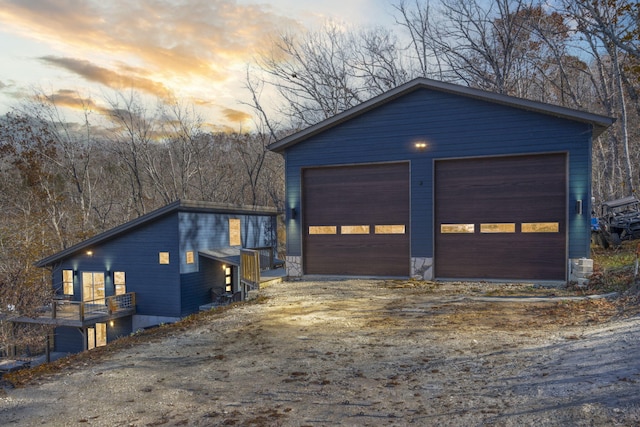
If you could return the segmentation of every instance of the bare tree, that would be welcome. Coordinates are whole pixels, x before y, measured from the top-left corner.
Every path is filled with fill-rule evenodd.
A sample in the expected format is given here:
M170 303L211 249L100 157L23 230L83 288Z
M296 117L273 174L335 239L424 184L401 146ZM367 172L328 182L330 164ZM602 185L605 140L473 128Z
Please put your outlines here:
M145 173L146 162L153 139L156 134L154 117L148 113L148 109L136 93L132 91L127 94L120 92L116 93L110 98L106 99L110 107L108 118L111 124L110 130L111 138L109 148L113 153L116 166L120 168L128 183L129 195L125 203L127 211L131 210L138 216L145 214L153 205L146 172Z
M593 61L593 82L598 94L599 102L605 113L619 118L614 131L609 133L607 140L608 146L597 146L599 161L596 166L605 170L604 177L609 187L599 191L604 194L621 196L635 193L635 188L632 152L631 142L629 123L628 99L634 100L636 115L640 112L637 93L637 85L626 74L634 68L627 66L636 53L637 40L633 36L638 34L638 24L637 20L638 4L624 0L602 1L580 1L576 2L564 1L565 12L576 22L576 30L588 47Z
M444 80L445 71L450 68L443 62L444 57L444 53L440 51L441 44L438 43L438 33L434 21L431 4L429 1L422 2L418 0L411 4L403 0L393 6L398 12L400 16L396 18L396 23L407 32L409 40L409 49L414 54L409 54L409 58L417 65L414 66L415 72L413 73L423 77L432 77L440 80Z
M335 115L391 88L406 81L410 76L402 67L396 40L391 32L380 27L358 32L349 31L334 23L327 23L320 31L297 34L283 34L274 42L272 51L259 57L257 66L267 74L265 80L277 90L284 102L280 112L293 120L293 127L308 126Z

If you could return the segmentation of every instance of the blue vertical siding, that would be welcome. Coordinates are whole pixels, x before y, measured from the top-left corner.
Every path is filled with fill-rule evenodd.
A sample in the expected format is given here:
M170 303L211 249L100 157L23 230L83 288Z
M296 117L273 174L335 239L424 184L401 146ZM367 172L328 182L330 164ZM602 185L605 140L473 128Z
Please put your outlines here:
M573 208L577 199L582 199L587 210L590 196L590 145L591 125L506 106L482 100L426 89L419 89L316 135L285 150L286 165L287 207L299 211L296 219L287 218L287 250L289 255L301 255L301 168L318 166L410 160L411 166L411 252L413 257L433 257L433 165L435 160L450 158L563 152L568 154L568 257L575 258L589 255L588 211L581 217L577 217ZM414 143L418 141L427 142L427 149L421 152L414 150Z

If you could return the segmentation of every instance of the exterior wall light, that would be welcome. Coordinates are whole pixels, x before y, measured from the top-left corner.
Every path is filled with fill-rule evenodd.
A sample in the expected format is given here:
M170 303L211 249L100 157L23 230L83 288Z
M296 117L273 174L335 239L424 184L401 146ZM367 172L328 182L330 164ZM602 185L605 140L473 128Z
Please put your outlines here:
M91 250L87 250L86 253L86 255L91 257L92 255L93 257L93 251Z
M579 200L576 200L576 214L578 215L582 215L583 213L583 202L581 199L577 199Z
M296 219L297 215L297 212L295 208L291 208L291 219Z

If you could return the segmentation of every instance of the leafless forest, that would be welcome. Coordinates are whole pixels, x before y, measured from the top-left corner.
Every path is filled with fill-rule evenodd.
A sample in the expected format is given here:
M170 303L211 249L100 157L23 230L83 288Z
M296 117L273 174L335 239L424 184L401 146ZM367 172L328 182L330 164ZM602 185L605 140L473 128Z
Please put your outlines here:
M238 94L254 112L254 127L249 131L219 131L198 114L196 108L170 96L150 102L133 89L101 96L101 103L88 103L80 114L67 115L59 93L54 96L40 91L16 104L13 111L0 118L0 313L27 313L50 296L48 273L32 267L36 260L180 198L225 203L283 207L284 193L282 159L265 148L278 138L332 116L414 78L420 76L616 117L614 126L593 143L593 194L597 202L633 194L639 183L640 148L638 118L640 111L640 4L630 0L558 0L547 2L532 0L448 0L432 1L408 0L394 3L395 26L351 29L333 21L304 33L284 33L275 38L270 50L257 55L255 63L247 64L246 94ZM41 332L13 334L0 321L0 342L8 346L35 345Z

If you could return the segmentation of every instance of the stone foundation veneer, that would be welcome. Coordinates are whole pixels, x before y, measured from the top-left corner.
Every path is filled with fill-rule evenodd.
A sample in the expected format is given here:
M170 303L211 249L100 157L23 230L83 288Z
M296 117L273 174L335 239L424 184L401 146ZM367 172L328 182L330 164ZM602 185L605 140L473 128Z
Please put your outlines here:
M287 276L292 277L300 277L303 275L302 270L302 260L300 256L286 256L285 260L286 262L286 268Z
M588 280L590 275L593 274L593 260L585 258L580 258L578 259L569 259L569 282L576 282L580 285L584 285Z
M411 258L411 277L415 278L419 280L433 280L433 258Z

